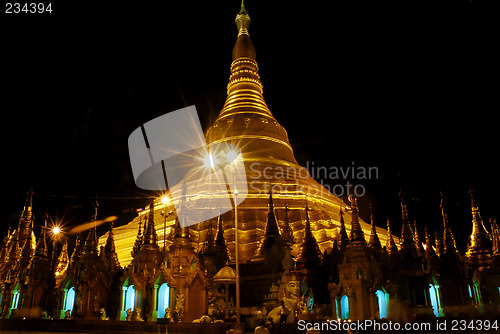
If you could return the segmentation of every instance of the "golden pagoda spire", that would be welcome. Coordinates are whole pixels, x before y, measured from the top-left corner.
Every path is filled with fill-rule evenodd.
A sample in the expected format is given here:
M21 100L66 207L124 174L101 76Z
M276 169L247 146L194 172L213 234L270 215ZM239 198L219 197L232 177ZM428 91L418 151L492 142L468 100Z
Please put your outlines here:
M296 262L297 264L306 268L311 268L320 264L322 254L315 238L311 231L311 227L309 213L309 209L307 203L305 208L306 214L306 219L305 230L303 239Z
M272 190L269 193L269 206L266 224L266 230L260 245L257 250L254 259L261 259L265 257L265 253L271 249L272 247L276 248L276 252L272 253L274 257L281 257L279 260L280 263L284 254L284 243L282 238L280 234L274 209L273 199L272 194Z
M148 217L144 231L144 235L143 244L150 244L157 245L157 235L155 227L154 218L154 202L153 200L150 204L149 209L149 213Z
M31 186L28 191L26 200L18 225L18 238L19 248L23 247L26 240L28 240L32 235L33 213L33 187Z
M472 232L469 238L469 243L466 255L467 258L482 262L488 262L491 257L491 241L488 237L488 234L483 224L480 214L479 209L475 201L474 194L472 188L469 192L471 199L472 223L473 225Z
M277 159L283 160L289 163L297 164L285 129L274 118L263 97L263 87L259 74L259 69L256 60L256 52L249 35L250 18L242 1L240 12L237 15L235 20L238 31L236 42L233 49L232 56L233 61L231 65L229 81L227 87L227 97L223 108L214 124L207 130L206 139L209 144L222 143L231 143L237 145L245 158L249 154L256 155L260 158Z
M423 244L421 240L420 241L420 236L418 232L417 225L417 221L415 217L414 219L413 229L414 233L414 242L419 250L423 252L424 251L423 246Z
M401 202L402 218L402 227L400 243L401 249L405 248L406 249L411 249L415 247L414 234L409 221L409 217L405 201L405 196L401 188L399 194Z
M346 248L349 243L349 239L346 231L345 224L343 217L343 212L341 208L339 213L340 217L340 227L338 243L338 247L341 252L345 251Z
M387 226L388 236L387 240L386 249L389 255L390 255L394 254L398 252L398 249L391 232L390 223L388 216L387 219Z
M447 213L445 212L444 205L444 197L442 191L441 193L441 205L440 203L443 222L443 247L444 253L451 252L456 252L456 243L453 234L449 225Z
M359 222L359 214L357 201L357 197L353 194L350 198L351 204L351 212L352 210L351 217L352 217L351 224L351 229L350 236L349 245L366 245L366 241L364 237L364 234Z
M48 256L48 248L46 242L47 228L48 214L46 211L44 219L44 228L42 228L42 233L38 242L36 246L35 253L34 251L35 256L44 257Z

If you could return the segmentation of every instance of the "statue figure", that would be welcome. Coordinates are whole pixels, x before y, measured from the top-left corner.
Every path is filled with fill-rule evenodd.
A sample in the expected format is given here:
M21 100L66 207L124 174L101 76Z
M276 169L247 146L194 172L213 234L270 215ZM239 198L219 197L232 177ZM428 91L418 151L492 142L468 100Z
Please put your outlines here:
M71 310L67 310L66 312L65 310L65 315L64 319L67 320L71 320Z
M165 314L164 318L167 319L171 320L172 318L172 312L171 308L167 307L165 310Z
M300 281L293 276L287 276L289 277L288 281L286 278L284 279L285 285L285 289L283 297L281 299L280 303L283 302L285 308L289 310L286 320L281 317L280 312L280 306L276 307L268 313L268 318L272 318L274 322L286 321L288 323L293 323L296 321L295 317L297 313L297 305L300 300L301 288Z
M175 311L178 317L181 318L182 318L185 298L181 291L176 294L175 309Z
M126 321L132 321L132 312L130 307L128 310L127 308L126 315L127 313L126 317Z
M140 309L139 307L135 309L132 313L132 321L144 321L141 316L141 307Z
M109 317L107 317L106 312L104 308L100 308L100 320L109 320Z
M296 280L295 278L291 278L286 285L286 293L283 299L286 307L291 311L288 317L287 322L295 322L295 315L297 312L297 303L301 300L300 296L301 292L301 286L300 281Z
M310 312L307 303L305 294L304 296L302 296L300 300L297 304L297 316L299 320L304 320L311 321Z

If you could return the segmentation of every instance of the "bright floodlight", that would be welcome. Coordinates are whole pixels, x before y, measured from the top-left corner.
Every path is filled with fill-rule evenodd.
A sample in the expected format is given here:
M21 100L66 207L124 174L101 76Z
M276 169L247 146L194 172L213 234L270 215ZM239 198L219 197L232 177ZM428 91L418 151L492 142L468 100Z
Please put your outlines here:
M164 204L166 204L170 202L170 200L168 196L164 196L161 198L161 202Z
M54 226L52 229L53 234L55 235L59 234L61 230L60 229L58 226Z
M207 168L213 169L214 167L214 159L212 155L211 154L207 154L207 155L204 159L206 169Z

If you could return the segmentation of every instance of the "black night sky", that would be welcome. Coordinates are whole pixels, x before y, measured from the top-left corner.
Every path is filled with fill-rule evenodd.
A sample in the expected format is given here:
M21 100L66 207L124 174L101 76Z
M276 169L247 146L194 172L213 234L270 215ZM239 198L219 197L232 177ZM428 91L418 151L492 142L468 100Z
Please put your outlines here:
M266 102L277 120L286 128L297 159L301 165L314 161L315 166L339 167L358 166L379 168L378 180L357 180L366 187L367 195L360 200L362 218L369 219L368 202L373 203L377 226L385 226L385 216L390 215L394 233L399 235L400 221L398 192L401 183L407 196L410 216L416 217L422 238L424 225L441 230L439 191L444 190L450 218L458 245L463 250L470 230L470 203L467 193L470 184L476 190L483 221L499 214L498 134L498 56L494 54L499 37L494 35L498 6L492 2L445 1L383 2L269 2L248 0L245 5L252 19L250 34L256 49ZM2 176L0 180L0 202L1 236L6 233L9 220L16 224L15 215L21 212L29 186L34 186L36 223L41 225L43 212L47 207L52 218L75 224L90 220L93 199L97 193L100 204L100 216L118 215L117 225L126 224L153 194L142 191L135 186L130 167L127 144L128 135L145 121L188 105L195 105L206 131L224 104L232 50L237 34L234 19L239 9L239 1L215 1L190 1L147 4L142 2L112 4L52 2L53 14L5 14L2 7L0 93L2 124Z

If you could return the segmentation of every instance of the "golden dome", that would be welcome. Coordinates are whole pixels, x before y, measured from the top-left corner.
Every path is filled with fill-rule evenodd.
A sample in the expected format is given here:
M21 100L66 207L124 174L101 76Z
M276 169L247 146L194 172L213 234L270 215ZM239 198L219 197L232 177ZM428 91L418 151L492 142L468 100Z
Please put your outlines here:
M213 278L215 282L222 283L231 283L236 281L236 272L233 268L228 266L224 266L223 268L219 270Z

